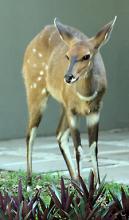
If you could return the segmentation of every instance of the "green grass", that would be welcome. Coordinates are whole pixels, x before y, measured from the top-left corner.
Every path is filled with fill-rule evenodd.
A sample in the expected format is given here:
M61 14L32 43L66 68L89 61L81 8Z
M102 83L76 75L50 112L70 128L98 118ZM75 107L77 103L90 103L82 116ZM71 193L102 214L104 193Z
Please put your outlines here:
M19 180L20 178L22 180L23 192L25 197L29 195L30 196L31 196L36 193L36 188L40 188L41 194L41 196L44 200L46 204L48 204L50 199L48 191L48 186L52 185L50 184L54 184L58 187L59 187L60 181L60 174L58 173L54 175L52 174L33 174L33 182L32 189L30 193L27 193L26 188L26 173L22 171L17 172L1 171L0 174L0 192L4 192L6 191L15 194L17 193L17 189ZM109 190L118 195L120 194L120 189L122 185L123 187L128 194L129 194L129 186L128 186L121 184L113 183L113 182L111 183L106 183L106 195L108 196L109 200L111 199L111 195L109 194Z
M111 194L108 192L110 191L118 195L120 199L120 195L121 191L120 192L121 187L123 187L126 193L129 195L129 185L115 183L113 182L109 183L106 183L106 194L110 201L111 199Z
M37 190L36 191L37 187L39 190L39 187L41 192L41 196L47 204L48 203L50 198L48 192L48 186L50 186L52 184L58 185L60 181L60 176L58 173L54 175L50 174L34 174L33 172L32 180L33 184L31 190L32 191L28 193L26 190L26 173L22 171L17 172L7 171L0 171L0 192L5 192L5 191L15 194L13 195L17 194L17 190L19 179L23 180L22 181L23 192L25 197L29 195L30 196L32 196Z

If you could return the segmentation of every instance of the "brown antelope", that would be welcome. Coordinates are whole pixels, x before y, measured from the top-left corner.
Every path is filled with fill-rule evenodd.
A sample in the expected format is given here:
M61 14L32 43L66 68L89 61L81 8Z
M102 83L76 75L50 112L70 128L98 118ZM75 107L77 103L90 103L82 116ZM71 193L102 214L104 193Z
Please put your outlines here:
M77 125L77 119L79 115L86 116L88 129L89 145L91 154L91 158L93 165L93 170L99 183L100 179L98 165L98 148L97 144L98 140L98 135L100 112L102 104L102 98L105 92L107 86L106 73L103 61L99 51L100 47L108 40L116 19L116 16L115 19L106 25L99 31L95 37L89 38L78 30L72 27L64 25L57 19L54 20L54 25L47 26L30 42L26 50L24 57L23 71L27 96L29 115L28 131L26 140L27 144L27 184L31 186L32 164L32 148L38 126L40 122L47 103L49 94L53 96L57 101L61 103L63 111L57 130L57 138L60 149L65 161L70 174L71 178L77 178L80 174L80 162L82 154L82 148L80 134ZM75 150L77 169L77 174L76 174L69 150L68 140L70 134L71 134Z

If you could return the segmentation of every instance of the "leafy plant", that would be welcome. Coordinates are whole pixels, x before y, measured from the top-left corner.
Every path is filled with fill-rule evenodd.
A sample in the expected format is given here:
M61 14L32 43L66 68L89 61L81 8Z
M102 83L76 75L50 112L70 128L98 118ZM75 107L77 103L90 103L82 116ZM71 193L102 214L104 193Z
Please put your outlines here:
M112 219L121 220L128 220L129 218L129 196L125 191L122 186L121 188L121 195L119 196L110 191L110 193L113 199L113 203L112 201L110 205L109 203L109 209L107 215L111 214L112 212L112 217L113 215Z
M22 185L20 179L18 186L18 195L16 196L10 195L9 193L5 192L5 194L0 193L0 220L7 220L5 219L12 220L23 220L21 219L28 220L35 220L37 217L37 219L48 220L53 220L51 213L54 205L53 201L50 202L49 206L46 206L44 202L40 197L39 194L39 190L35 195L35 196L26 200L23 195Z
M113 192L109 189L107 190L104 178L99 187L96 183L93 172L91 172L88 180L88 184L85 183L81 176L78 182L73 181L67 182L64 181L63 177L61 178L60 185L55 186L54 184L47 188L48 184L42 186L41 183L39 189L34 188L30 194L23 192L26 188L22 186L21 180L19 181L17 193L12 191L11 192L3 191L3 189L0 193L0 220L49 220L105 220L125 220L129 219L129 193L126 186L125 190L123 187L119 188L117 186L117 194ZM44 201L43 197L41 196L42 190L46 193L49 198L49 202Z
M13 219L18 220L23 218L30 219L34 219L34 217L36 214L37 201L38 193L34 196L32 200L28 199L28 201L25 200L22 191L22 187L21 180L19 181L18 190L18 195L16 196L10 195L9 193L5 192L5 193L3 196L1 192L0 195L0 211L1 217L2 219L6 219L13 220Z
M50 192L52 197L53 202L54 202L57 209L56 217L57 215L59 219L69 219L72 212L73 212L72 207L74 194L73 190L71 193L68 185L68 187L65 186L64 180L65 179L61 178L60 189L60 193L59 191L54 185L51 187L49 187Z
M100 213L101 212L105 210L105 207L102 206L103 201L104 203L105 184L105 179L103 179L103 180L99 187L97 187L97 185L95 182L95 180L93 172L91 170L89 177L89 181L88 186L87 186L81 176L79 179L80 186L76 182L72 181L72 183L74 187L77 191L78 192L78 196L75 201L74 205L75 205L74 207L76 215L76 219L80 220L84 220L86 219L88 220L93 219L97 219L97 215L98 217Z

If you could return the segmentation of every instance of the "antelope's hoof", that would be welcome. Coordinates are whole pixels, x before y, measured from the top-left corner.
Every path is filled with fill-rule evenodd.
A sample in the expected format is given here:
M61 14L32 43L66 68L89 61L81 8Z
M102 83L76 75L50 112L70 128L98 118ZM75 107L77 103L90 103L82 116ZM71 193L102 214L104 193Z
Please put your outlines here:
M32 182L32 178L31 177L27 177L27 184L26 189L27 187L27 192L30 192L31 190Z
M31 192L31 186L29 185L27 185L27 192Z

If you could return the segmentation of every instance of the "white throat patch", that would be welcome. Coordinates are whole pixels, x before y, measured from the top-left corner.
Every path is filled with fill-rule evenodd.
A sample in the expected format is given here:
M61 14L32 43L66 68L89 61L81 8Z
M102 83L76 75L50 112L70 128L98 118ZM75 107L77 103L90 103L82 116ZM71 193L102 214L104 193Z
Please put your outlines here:
M85 96L81 95L78 91L77 93L77 96L83 101L92 101L97 97L98 93L96 90L93 94L93 95L89 96Z

